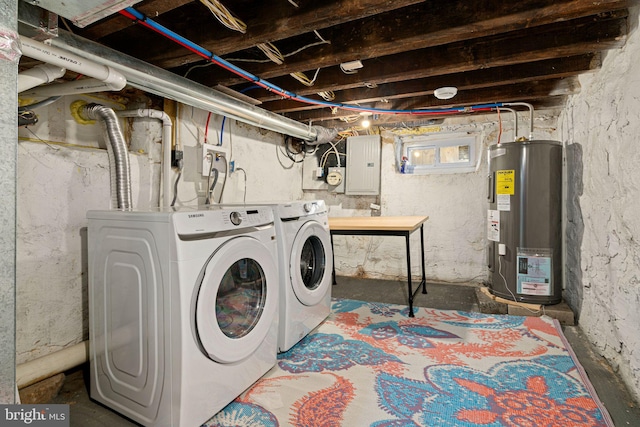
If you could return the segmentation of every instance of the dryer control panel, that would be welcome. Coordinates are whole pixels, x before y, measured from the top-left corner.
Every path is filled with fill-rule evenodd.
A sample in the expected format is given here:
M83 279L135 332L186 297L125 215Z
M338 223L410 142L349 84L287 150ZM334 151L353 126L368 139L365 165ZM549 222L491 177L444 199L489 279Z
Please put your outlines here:
M325 214L327 210L324 200L315 200L311 201L296 201L280 204L277 207L277 214L280 219L294 219L296 218L314 215Z

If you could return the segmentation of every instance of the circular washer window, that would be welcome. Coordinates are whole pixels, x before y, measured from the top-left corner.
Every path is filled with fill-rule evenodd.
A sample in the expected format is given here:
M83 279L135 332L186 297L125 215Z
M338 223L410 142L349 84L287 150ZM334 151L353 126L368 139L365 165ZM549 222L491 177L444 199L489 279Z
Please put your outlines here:
M322 301L331 286L331 279L332 265L330 235L328 230L315 221L309 221L301 226L292 244L289 269L292 287L297 299L303 304L309 306L315 305Z
M244 258L237 261L229 268L223 276L215 300L215 311L220 329L228 338L240 338L248 334L255 326L261 317L266 297L266 277L260 265L254 259Z
M277 318L278 293L279 285L273 247L267 247L256 239L243 236L231 239L218 248L210 258L201 272L195 307L195 326L201 349L212 359L221 363L234 363L247 357L255 351L272 331L274 323Z
M311 235L304 243L300 255L300 272L302 280L306 288L310 290L316 289L321 283L324 275L326 264L326 258L323 245L319 238L315 235Z

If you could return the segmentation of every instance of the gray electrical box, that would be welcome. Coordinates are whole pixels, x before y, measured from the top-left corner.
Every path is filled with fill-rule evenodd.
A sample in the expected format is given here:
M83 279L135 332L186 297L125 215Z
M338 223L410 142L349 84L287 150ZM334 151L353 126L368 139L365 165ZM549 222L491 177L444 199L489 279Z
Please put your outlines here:
M380 191L381 155L381 141L379 135L347 137L346 150L347 157L346 162L346 172L345 195L379 195Z

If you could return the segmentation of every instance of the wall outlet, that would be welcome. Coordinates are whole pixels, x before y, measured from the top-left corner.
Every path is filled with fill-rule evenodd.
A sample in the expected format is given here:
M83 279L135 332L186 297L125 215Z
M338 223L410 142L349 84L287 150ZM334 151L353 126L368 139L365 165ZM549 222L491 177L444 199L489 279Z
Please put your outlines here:
M221 173L227 173L227 150L221 146L210 144L202 144L201 157L199 164L200 173L205 177L209 176L210 173L213 168L217 169Z

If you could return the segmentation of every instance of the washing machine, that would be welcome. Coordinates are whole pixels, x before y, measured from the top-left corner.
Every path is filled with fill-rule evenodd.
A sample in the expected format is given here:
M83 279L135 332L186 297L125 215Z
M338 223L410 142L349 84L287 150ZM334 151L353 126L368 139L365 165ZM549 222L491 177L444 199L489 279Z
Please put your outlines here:
M272 204L275 216L275 222L278 239L278 254L280 278L280 296L278 346L278 352L284 352L288 350L326 319L330 312L333 261L331 239L328 224L328 211L323 199L313 201L296 201Z
M277 244L273 210L265 207L233 207L208 206L175 210L171 208L145 212L105 211L88 211L89 312L90 350L90 394L92 398L144 426L200 426L267 372L276 363L278 328L279 280L276 255Z

